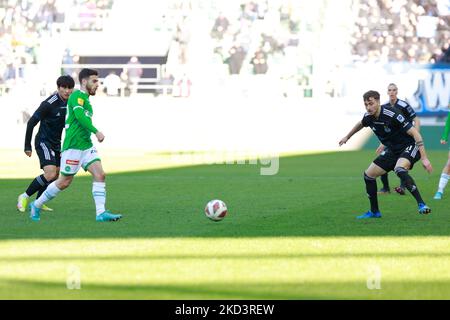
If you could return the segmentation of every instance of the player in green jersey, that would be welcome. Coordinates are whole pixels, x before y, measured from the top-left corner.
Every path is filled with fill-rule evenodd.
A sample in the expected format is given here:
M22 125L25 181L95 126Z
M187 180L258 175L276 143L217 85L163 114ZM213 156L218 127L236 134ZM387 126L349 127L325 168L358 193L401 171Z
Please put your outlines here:
M444 190L450 178L450 152L449 150L448 158L447 162L444 167L441 174L438 186L438 189L434 197L434 199L439 200L441 200L444 192ZM449 113L446 120L445 129L440 141L442 145L447 143L450 130L450 113Z
M32 220L40 221L40 210L45 203L56 197L58 193L67 188L72 182L75 175L81 167L86 171L90 172L93 177L93 185L92 192L96 208L96 221L116 221L120 219L122 215L112 213L108 210L105 210L106 196L105 173L96 149L93 145L90 134L94 134L100 144L105 138L102 132L96 129L92 123L93 110L88 97L95 95L99 85L98 71L90 69L83 69L79 74L80 90L75 90L70 96L67 104L66 127L65 125L66 132L62 150L60 175L58 179L49 185L44 193L35 201L30 205L31 211L30 216Z

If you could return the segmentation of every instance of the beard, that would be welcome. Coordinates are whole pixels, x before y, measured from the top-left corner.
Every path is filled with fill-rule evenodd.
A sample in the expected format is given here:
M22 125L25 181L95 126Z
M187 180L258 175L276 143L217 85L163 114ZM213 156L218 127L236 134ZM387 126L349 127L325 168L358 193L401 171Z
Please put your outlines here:
M96 94L96 89L88 88L87 89L88 93L93 96Z

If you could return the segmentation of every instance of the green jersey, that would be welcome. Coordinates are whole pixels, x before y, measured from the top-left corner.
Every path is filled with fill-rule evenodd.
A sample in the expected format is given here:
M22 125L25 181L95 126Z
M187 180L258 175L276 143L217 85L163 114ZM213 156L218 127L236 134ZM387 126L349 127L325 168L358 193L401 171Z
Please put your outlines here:
M75 90L68 98L65 128L65 136L62 149L64 151L69 149L86 150L94 146L90 137L92 133L96 133L98 131L92 124L92 119L93 111L89 99L89 94L79 90Z
M448 141L448 137L450 129L450 113L449 111L447 118L445 126L444 132L441 138L441 140L443 140Z

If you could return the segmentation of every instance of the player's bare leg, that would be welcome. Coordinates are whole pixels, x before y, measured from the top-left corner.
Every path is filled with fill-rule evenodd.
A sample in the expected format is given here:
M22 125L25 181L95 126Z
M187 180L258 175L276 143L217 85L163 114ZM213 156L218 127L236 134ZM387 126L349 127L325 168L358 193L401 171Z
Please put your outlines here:
M435 200L441 200L444 192L444 190L450 178L450 151L449 153L447 162L444 167L441 174L438 186L438 189L434 197Z
M114 214L105 208L106 198L106 182L105 184L106 175L102 167L101 161L96 161L88 166L87 171L90 172L93 178L93 182L92 193L94 200L96 208L96 221L102 222L107 221L116 221L120 219L123 215Z
M52 166L46 166L43 168L44 172L44 176L48 183L49 184L56 180L58 178L60 170L59 171L60 168L56 166L50 165ZM36 198L37 199L41 196L44 191L46 190L47 186L45 186L39 190L37 195ZM43 211L52 211L54 210L45 205L43 205L42 208Z
M40 221L40 212L44 204L56 197L61 191L65 189L70 185L73 180L73 176L60 175L58 179L50 184L40 197L35 201L30 204L30 218L35 221Z

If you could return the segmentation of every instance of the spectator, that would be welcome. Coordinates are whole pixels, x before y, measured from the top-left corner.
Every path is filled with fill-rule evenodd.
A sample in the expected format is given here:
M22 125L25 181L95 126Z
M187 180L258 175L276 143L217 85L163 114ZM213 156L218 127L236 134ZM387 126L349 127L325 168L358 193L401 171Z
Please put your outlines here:
M256 50L254 57L252 59L251 63L253 66L253 73L256 74L264 74L268 71L267 56L264 51L260 48L257 52Z
M228 65L230 74L239 74L241 70L246 54L242 46L236 44L230 49L229 53L229 57L225 61Z
M128 80L131 84L131 94L135 94L137 93L139 81L143 73L143 69L139 66L141 66L141 62L139 61L138 57L134 56L133 57L132 56L127 64L129 66L125 68L124 71L127 75Z
M436 62L438 51L448 41L450 34L450 16L444 13L440 14L435 0L406 0L402 1L380 0L359 0L359 12L352 41L353 53L357 59L371 61L425 63Z
M229 20L224 16L222 12L221 12L215 21L215 23L211 32L211 37L217 39L223 39L224 34L226 33L230 24Z

